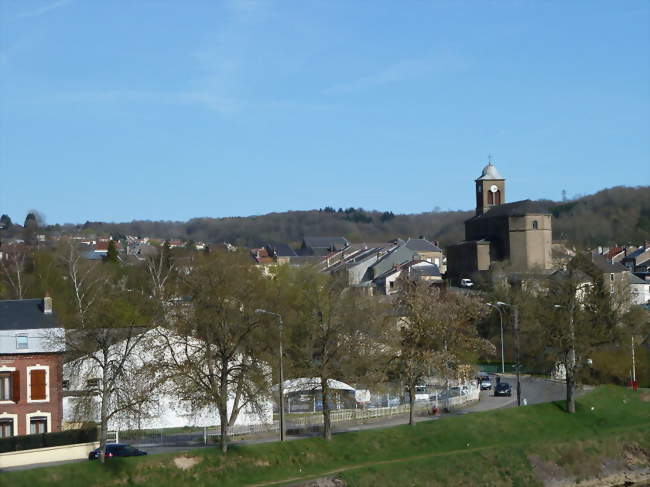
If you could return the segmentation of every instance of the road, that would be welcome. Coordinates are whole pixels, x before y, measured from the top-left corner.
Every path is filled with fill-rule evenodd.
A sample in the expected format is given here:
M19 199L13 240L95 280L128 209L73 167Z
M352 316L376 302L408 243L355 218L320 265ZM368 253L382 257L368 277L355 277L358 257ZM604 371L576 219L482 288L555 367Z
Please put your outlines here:
M451 413L434 417L430 416L415 416L416 422L439 420L449 416L503 408L516 407L516 377L506 374L500 379L511 384L513 393L512 397L495 397L492 391L481 391L479 402L473 405ZM561 400L565 398L565 384L563 383L541 378L526 376L521 376L522 399L526 399L529 405L546 402ZM360 424L340 423L333 423L333 434L372 429L380 429L408 423L408 414L390 417L380 418ZM198 448L207 448L199 444L198 446L153 446L145 448L148 454L157 454L191 450ZM277 436L265 436L267 437L232 441L232 444L243 445L264 443L278 441ZM11 468L4 470L22 470L88 460L74 460L66 462L51 462ZM299 435L291 435L286 438L290 441L308 437L319 436L319 433L306 433Z

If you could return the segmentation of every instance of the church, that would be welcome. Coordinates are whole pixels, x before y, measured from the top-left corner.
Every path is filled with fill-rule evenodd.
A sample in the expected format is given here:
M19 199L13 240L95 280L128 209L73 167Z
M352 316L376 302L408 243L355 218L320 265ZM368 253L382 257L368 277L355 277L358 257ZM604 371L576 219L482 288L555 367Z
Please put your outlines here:
M491 161L483 169L481 176L475 180L476 214L465 222L465 240L447 248L448 278L454 280L477 277L478 273L492 270L496 262L513 271L549 271L552 267L552 216L541 203L529 200L506 203L506 186L505 181Z

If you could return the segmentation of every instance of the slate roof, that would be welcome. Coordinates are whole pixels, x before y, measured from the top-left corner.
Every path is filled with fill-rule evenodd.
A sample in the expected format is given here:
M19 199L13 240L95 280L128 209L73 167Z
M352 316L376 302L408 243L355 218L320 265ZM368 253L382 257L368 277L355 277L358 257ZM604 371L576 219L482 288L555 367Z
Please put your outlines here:
M603 256L598 254L591 254L591 259L594 264L604 273L617 273L629 271L626 267L618 262L612 263Z
M292 247L285 243L280 243L278 244L269 244L265 246L268 250L270 250L274 253L276 257L296 257L297 254Z
M628 279L628 283L631 284L649 284L649 283L635 275L631 273L627 274Z
M409 238L405 245L408 249L416 251L431 252L442 252L442 250L438 247L432 243L425 239L413 239Z
M494 207L485 213L481 215L474 216L471 220L476 219L480 219L500 217L523 216L529 214L549 214L548 209L541 203L529 199L515 202L502 204Z
M55 328L59 327L56 321L56 317L55 313L47 314L43 313L43 299L24 299L22 300L8 300L0 301L0 330L40 329L47 328Z
M303 241L304 247L315 248L324 248L328 249L332 248L341 249L349 246L350 244L348 240L343 237L304 237Z

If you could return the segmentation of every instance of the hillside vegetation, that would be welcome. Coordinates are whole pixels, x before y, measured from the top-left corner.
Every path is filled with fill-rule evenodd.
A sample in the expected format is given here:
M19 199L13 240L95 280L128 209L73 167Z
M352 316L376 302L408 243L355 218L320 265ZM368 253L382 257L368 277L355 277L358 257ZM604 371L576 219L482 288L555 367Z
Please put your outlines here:
M330 443L319 438L236 447L224 456L215 447L172 454L111 460L105 466L93 461L40 469L4 473L2 478L6 485L34 487L56 485L138 485L142 486L213 485L225 486L304 485L311 479L320 478L337 479L339 485L424 485L439 486L446 485L541 486L552 480L581 479L650 468L650 393L637 393L614 387L602 387L579 399L576 415L565 414L559 402L452 417L406 426L336 435Z
M82 231L104 234L127 234L163 238L179 238L189 240L215 242L227 242L252 248L264 243L287 243L298 244L304 236L344 236L354 242L380 242L399 237L416 237L422 235L444 247L464 239L464 221L474 215L474 211L440 211L415 214L394 214L389 211L370 211L359 208L336 209L327 207L319 210L293 211L245 217L215 218L195 218L185 222L139 220L122 223L88 222L82 225L52 226L52 230ZM553 214L553 239L566 241L581 248L618 243L639 243L650 239L650 186L637 187L617 187L606 189L595 194L564 202L543 201Z

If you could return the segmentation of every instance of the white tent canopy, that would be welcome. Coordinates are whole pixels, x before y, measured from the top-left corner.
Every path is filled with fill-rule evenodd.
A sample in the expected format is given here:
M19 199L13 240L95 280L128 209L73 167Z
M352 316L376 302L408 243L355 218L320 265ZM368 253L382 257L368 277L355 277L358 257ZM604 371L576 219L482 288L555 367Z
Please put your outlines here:
M302 392L313 392L321 390L321 378L298 378L296 379L291 379L283 381L283 393ZM355 391L355 388L343 382L333 379L328 379L328 385L330 389L337 390L342 390ZM278 391L278 384L273 385L273 391Z

